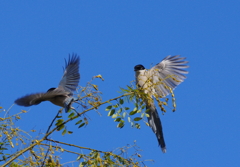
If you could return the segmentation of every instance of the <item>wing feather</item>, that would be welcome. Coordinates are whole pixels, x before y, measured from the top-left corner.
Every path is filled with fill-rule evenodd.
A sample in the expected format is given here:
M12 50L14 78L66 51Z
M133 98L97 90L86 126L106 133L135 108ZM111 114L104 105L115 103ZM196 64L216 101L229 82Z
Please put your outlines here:
M75 54L74 56L74 54L71 56L69 55L68 63L65 59L65 70L62 78L60 82L58 87L61 89L63 89L71 93L76 90L77 87L80 79L79 68L79 57Z
M152 77L152 81L156 92L159 96L163 97L167 96L170 92L169 88L171 88L173 90L178 85L186 79L185 73L186 74L188 74L188 71L184 70L190 66L185 65L189 62L184 60L187 58L183 57L180 57L180 55L175 55L177 56L168 56L155 66L150 69L149 72L150 77Z

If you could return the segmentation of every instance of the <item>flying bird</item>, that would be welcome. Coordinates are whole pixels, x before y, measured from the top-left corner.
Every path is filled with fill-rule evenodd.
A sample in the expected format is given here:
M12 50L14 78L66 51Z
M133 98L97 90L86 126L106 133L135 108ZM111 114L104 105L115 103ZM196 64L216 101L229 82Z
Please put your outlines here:
M18 105L28 107L28 106L37 105L44 101L49 101L54 104L58 106L64 107L66 112L70 109L74 109L71 106L72 103L77 100L77 99L73 97L73 93L76 89L78 85L80 79L79 68L79 58L80 57L75 54L74 53L71 57L69 54L69 58L67 62L65 58L65 67L63 75L61 80L57 88L50 88L47 92L41 93L39 93L29 94L15 100L15 103Z
M188 71L183 70L189 67L187 65L188 61L185 61L186 57L181 57L178 55L175 56L168 56L159 63L147 71L144 66L140 64L134 67L137 88L148 96L148 99L144 99L149 116L148 119L149 125L153 131L155 133L163 153L167 152L166 151L166 145L164 139L161 121L154 103L153 97L162 98L168 95L175 88L182 82L186 79L185 74L188 74Z

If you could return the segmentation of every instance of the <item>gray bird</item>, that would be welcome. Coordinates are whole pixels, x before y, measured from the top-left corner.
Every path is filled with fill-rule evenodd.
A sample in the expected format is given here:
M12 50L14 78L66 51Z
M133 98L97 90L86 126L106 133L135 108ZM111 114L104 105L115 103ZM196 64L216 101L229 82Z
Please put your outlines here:
M149 115L148 119L149 125L153 131L155 133L163 153L165 153L166 149L161 122L156 107L155 108L153 97L162 98L166 96L178 85L186 79L186 76L184 75L189 73L183 69L189 68L186 64L189 62L185 61L185 57L181 57L178 55L174 56L168 56L159 63L147 71L144 66L140 64L135 66L134 69L136 78L136 82L138 89L147 94L149 98L144 100Z
M68 63L65 59L65 68L64 73L60 82L57 88L50 88L47 92L43 93L39 93L29 94L15 100L15 103L18 105L28 107L28 106L37 105L44 101L49 101L58 106L64 107L66 112L71 108L72 108L71 105L74 101L78 100L77 99L73 97L73 93L76 89L78 85L80 79L79 68L79 58L75 53L71 56L69 55Z

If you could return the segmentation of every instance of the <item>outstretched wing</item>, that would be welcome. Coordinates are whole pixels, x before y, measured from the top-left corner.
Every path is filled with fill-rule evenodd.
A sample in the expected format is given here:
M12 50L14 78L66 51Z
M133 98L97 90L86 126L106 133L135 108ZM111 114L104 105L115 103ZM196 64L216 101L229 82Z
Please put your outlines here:
M15 103L18 105L27 107L33 105L37 105L41 103L42 101L46 101L51 99L57 96L67 96L67 93L62 90L57 89L55 90L44 93L39 93L29 94L15 100Z
M155 66L153 67L149 70L149 74L152 78L152 82L155 90L157 94L161 97L163 97L167 96L170 92L170 88L173 90L178 85L186 79L185 73L186 74L188 74L188 71L184 70L185 69L189 67L189 66L185 65L189 62L184 60L187 58L183 57L180 57L180 55L175 55L177 56L168 56Z
M79 57L75 54L74 56L74 54L71 56L69 55L68 63L65 59L65 70L62 78L59 84L58 88L59 88L71 93L76 90L77 87L80 79L79 68Z

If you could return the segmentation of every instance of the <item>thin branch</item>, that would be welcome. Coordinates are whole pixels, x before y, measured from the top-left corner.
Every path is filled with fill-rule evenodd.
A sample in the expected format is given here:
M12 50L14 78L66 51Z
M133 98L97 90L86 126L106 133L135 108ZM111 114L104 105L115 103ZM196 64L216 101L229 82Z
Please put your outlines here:
M1 166L4 167L8 165L14 160L20 156L24 153L31 149L35 146L39 144L39 142L45 141L43 140L46 138L44 138L40 140L39 141L34 143L28 147L20 151L12 158L4 164Z
M59 110L56 116L55 117L52 121L49 127L48 128L47 132L45 133L47 134L52 126L54 122L58 116L59 114L62 110ZM46 159L49 152L49 148L46 153L43 161L42 160L42 164L41 167L43 167L44 164Z
M64 150L64 151L75 154L79 155L83 155L82 154L75 152L65 149ZM50 146L56 148L61 149L61 147L59 146ZM50 147L48 144L44 144L42 143L39 145L42 145Z
M77 118L83 114L91 110L93 110L98 107L104 104L109 103L109 102L120 98L126 96L133 94L133 92L129 93L127 93L112 99L110 99L104 102L97 104L97 105L86 110L81 113L78 113L80 114L70 118L61 124L60 124L49 132L49 133L45 135L46 137L47 139L47 137L61 126L67 123L72 120Z
M83 147L72 144L62 142L49 139L45 139L52 142L61 144L75 147L77 148L89 150L102 153L107 154L113 154L110 152L106 152L99 150L89 148L85 147ZM113 155L115 155L114 153ZM117 154L116 156L118 156Z
M49 139L45 139L52 142L61 144L69 146L71 146L82 149L89 150L95 152L97 152L105 154L110 154L108 155L115 157L122 158L124 158L119 155L115 154L111 152L107 152L99 150L89 148L85 147L83 147L72 144L62 142ZM61 150L61 147L57 146L53 146L51 147L60 148ZM82 154L74 152L71 153L73 153L77 154L82 155ZM71 151L67 150L66 150L67 152L71 152ZM125 157L124 159L129 162ZM132 162L130 163L134 164L136 163ZM47 144L43 144L41 145L45 145ZM65 149L63 150L65 151Z
M62 110L60 109L55 117L52 121L49 127L48 126L48 131L47 129L46 134L48 133L51 127L58 116L61 111L62 113Z
M35 146L39 144L45 140L47 140L47 137L51 134L61 126L78 117L85 113L98 107L104 104L109 103L109 102L120 98L126 96L133 94L133 92L129 92L131 93L127 93L112 99L110 99L104 102L100 103L95 106L88 109L84 111L78 115L75 116L67 120L58 126L56 127L46 134L45 135L41 140L35 140L35 143L34 143L28 147L20 151L12 158L4 164L1 166L4 167L8 165L17 158L21 155Z

